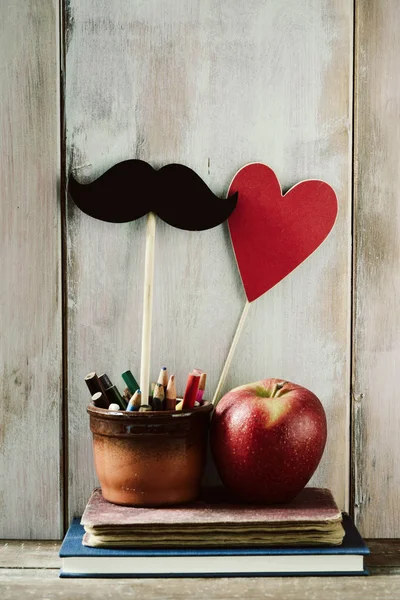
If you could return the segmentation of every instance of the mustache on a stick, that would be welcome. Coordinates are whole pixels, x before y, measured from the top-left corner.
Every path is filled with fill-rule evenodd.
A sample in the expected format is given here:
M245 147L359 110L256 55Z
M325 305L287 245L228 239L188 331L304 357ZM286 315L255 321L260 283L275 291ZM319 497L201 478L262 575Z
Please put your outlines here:
M222 199L212 193L207 185L192 169L180 164L169 164L156 171L148 162L132 159L115 165L90 184L80 184L71 175L68 185L68 193L77 206L88 215L101 220L115 223L132 221L140 218L152 211L168 224L180 229L198 231L212 228L224 222L233 212L237 204L238 194Z

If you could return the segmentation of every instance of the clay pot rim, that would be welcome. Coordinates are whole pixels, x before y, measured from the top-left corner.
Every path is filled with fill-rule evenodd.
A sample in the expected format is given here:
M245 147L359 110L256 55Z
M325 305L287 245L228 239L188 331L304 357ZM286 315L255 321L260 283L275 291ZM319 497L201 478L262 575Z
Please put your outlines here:
M112 411L94 406L92 403L87 406L87 412L92 416L100 417L100 418L108 420L127 421L132 421L136 419L156 420L170 420L171 415L174 418L191 417L191 415L208 413L212 411L214 407L212 403L208 401L204 401L206 402L202 405L193 409L183 409L179 411L174 410L154 411L143 412L135 411Z

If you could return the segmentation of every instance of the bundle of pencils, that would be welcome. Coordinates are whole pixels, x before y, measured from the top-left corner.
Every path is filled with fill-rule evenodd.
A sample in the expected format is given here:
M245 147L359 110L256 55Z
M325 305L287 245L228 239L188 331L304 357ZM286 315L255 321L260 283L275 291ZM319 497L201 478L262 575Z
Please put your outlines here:
M152 411L170 411L186 409L193 409L203 404L203 398L207 374L198 368L189 373L183 398L177 398L175 379L174 375L168 376L167 367L162 367L157 382L152 383L147 398L142 392L130 369L121 374L126 387L122 396L116 386L105 373L99 376L94 372L89 373L84 379L92 397L92 402L96 407L115 411L137 411L141 412Z

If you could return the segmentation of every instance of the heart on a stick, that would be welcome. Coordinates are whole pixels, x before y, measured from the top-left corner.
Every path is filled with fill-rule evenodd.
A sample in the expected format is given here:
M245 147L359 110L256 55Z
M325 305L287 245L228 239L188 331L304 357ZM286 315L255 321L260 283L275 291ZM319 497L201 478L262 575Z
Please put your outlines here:
M278 283L313 253L329 234L335 222L338 209L336 194L327 183L317 180L308 180L300 182L283 195L279 182L273 170L263 163L251 163L239 170L230 185L228 196L238 192L238 201L236 209L229 218L228 222L232 242L238 266L248 301L252 302Z

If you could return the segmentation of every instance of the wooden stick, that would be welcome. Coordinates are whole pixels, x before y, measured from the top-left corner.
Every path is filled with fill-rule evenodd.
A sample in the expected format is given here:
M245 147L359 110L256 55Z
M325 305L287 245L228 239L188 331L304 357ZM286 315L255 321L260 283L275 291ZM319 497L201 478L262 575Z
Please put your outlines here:
M246 303L242 312L234 337L220 377L212 402L215 408L218 402L220 394L225 382L225 380L231 364L235 350L239 340L250 306L250 302L246 299Z
M149 390L150 361L151 347L152 312L153 296L154 262L155 246L156 216L152 211L148 215L146 234L145 264L144 279L144 290L143 311L142 334L141 359L140 381L141 397L141 403L146 405L148 404Z

